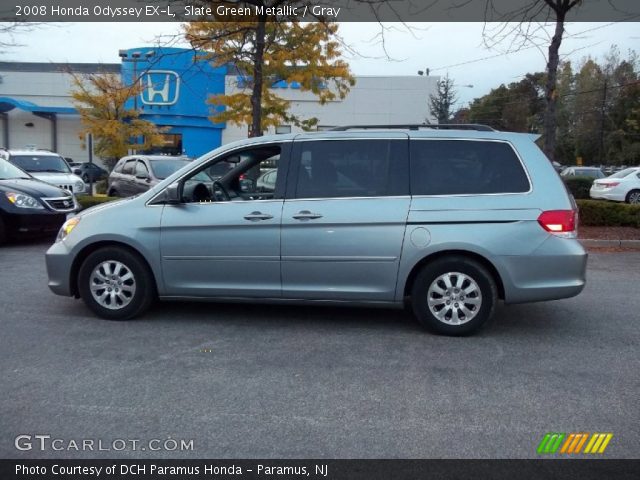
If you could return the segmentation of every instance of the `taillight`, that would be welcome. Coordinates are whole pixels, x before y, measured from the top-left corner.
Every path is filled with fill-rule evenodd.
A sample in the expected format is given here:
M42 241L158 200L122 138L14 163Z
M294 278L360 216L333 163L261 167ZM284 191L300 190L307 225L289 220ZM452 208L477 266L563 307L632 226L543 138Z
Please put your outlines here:
M543 211L538 218L538 223L547 231L553 234L564 237L573 238L576 236L577 224L577 210L552 210L552 211Z
M604 186L606 188L611 188L619 185L619 182L601 182L600 184Z

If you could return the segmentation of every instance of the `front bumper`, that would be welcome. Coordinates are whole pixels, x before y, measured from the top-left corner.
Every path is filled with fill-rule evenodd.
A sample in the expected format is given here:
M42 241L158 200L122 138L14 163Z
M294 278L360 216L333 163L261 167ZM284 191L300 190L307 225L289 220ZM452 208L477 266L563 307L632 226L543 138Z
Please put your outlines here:
M45 213L41 210L36 213L27 212L13 213L4 213L3 220L10 235L15 237L44 235L57 233L67 217L67 213L55 213L49 212Z
M64 241L60 241L53 244L48 250L45 255L45 260L48 278L48 285L52 292L58 295L67 296L72 296L76 293L72 291L71 282L71 272L73 264L73 258Z

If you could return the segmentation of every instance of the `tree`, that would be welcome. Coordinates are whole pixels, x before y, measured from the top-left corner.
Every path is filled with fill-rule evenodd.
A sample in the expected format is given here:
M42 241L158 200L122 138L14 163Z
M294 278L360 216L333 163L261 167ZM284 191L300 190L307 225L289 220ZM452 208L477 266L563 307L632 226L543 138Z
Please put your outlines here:
M471 104L468 117L471 122L486 124L500 130L523 132L537 132L540 127L543 108L542 87L544 80L544 73L527 74L518 82L512 82L507 86L503 85L491 90L489 94L474 100Z
M452 108L457 100L456 91L454 87L454 81L447 76L438 82L438 86L437 95L430 95L429 99L430 111L432 115L436 117L439 123L449 123L453 116L453 112Z
M603 87L605 80L605 76L600 65L592 59L588 59L581 67L574 79L573 108L575 139L575 155L582 158L585 163L590 164L601 161L601 150L600 146L603 133L603 127L602 123L605 117L602 105L603 97Z
M139 112L126 106L127 101L142 91L143 87L141 83L137 82L130 86L125 86L118 75L105 73L91 74L81 76L71 73L73 85L71 96L80 115L83 128L79 136L83 141L87 133L93 134L95 152L112 168L120 157L127 155L130 150L145 150L162 144L162 134L165 130L148 121L139 118Z
M290 113L290 102L276 95L269 87L280 81L296 82L302 91L312 92L322 104L337 98L344 98L355 81L346 62L341 59L341 49L336 37L338 24L321 19L315 22L301 23L293 21L272 21L272 17L257 14L243 17L243 21L239 22L230 17L217 16L214 22L191 22L185 25L185 36L193 47L209 52L200 58L217 66L232 64L237 68L245 81L239 93L212 96L209 102L218 109L210 119L215 122L230 122L237 125L249 124L251 136L260 136L267 127L290 123L307 129L317 123L317 119L302 119ZM233 3L237 8L245 5L271 7L284 5L285 0L251 0ZM205 2L216 12L215 5L226 2L219 0Z
M554 22L554 32L548 47L545 89L544 87L545 107L543 119L543 150L552 161L556 153L556 112L558 96L557 91L557 74L559 63L559 52L564 33L565 20L569 12L582 4L584 0L530 0L524 4L516 2L516 8L502 17L507 19L498 29L485 30L485 43L489 46L494 46L499 43L510 40L509 50L515 51L539 40L539 20L547 18ZM494 13L496 9L493 4L493 0L486 0L486 6L485 11ZM518 22L513 26L512 21Z
M16 38L18 35L30 32L42 25L41 23L35 22L18 22L16 21L12 22L0 22L0 54L12 48L20 45Z

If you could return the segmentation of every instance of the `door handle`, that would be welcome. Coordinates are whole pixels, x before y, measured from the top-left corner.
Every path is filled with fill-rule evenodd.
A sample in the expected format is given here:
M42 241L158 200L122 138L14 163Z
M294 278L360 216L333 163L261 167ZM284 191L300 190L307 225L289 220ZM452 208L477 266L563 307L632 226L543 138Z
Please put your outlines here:
M273 216L268 214L264 214L264 213L257 211L255 211L251 213L244 216L245 219L254 222L264 220L268 220L273 218Z
M293 215L293 218L299 220L309 220L321 218L323 215L316 213L311 212L307 210L303 210Z

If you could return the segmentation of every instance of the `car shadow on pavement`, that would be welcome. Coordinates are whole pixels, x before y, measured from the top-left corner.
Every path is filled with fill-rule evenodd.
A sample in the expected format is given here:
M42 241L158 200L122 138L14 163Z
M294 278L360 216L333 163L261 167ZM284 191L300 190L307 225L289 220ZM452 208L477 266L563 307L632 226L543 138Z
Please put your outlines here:
M205 302L199 303L174 301L170 302L158 302L141 320L166 323L185 322L198 324L213 323L220 325L241 325L249 327L288 329L302 326L324 329L329 328L337 330L359 328L400 332L430 333L421 327L411 314L410 309L404 309L299 305L279 305ZM501 303L497 306L493 319L476 336L499 336L516 334L520 332L528 335L557 333L559 324L567 325L550 304L541 304L505 305Z
M302 325L306 327L311 326L339 328L359 328L364 327L374 329L421 330L409 312L400 309L339 307L333 306L256 304L204 302L199 303L171 301L173 302L158 302L143 318L153 319L154 322L183 322L204 323L256 325L261 327L270 326L277 328L297 327Z

